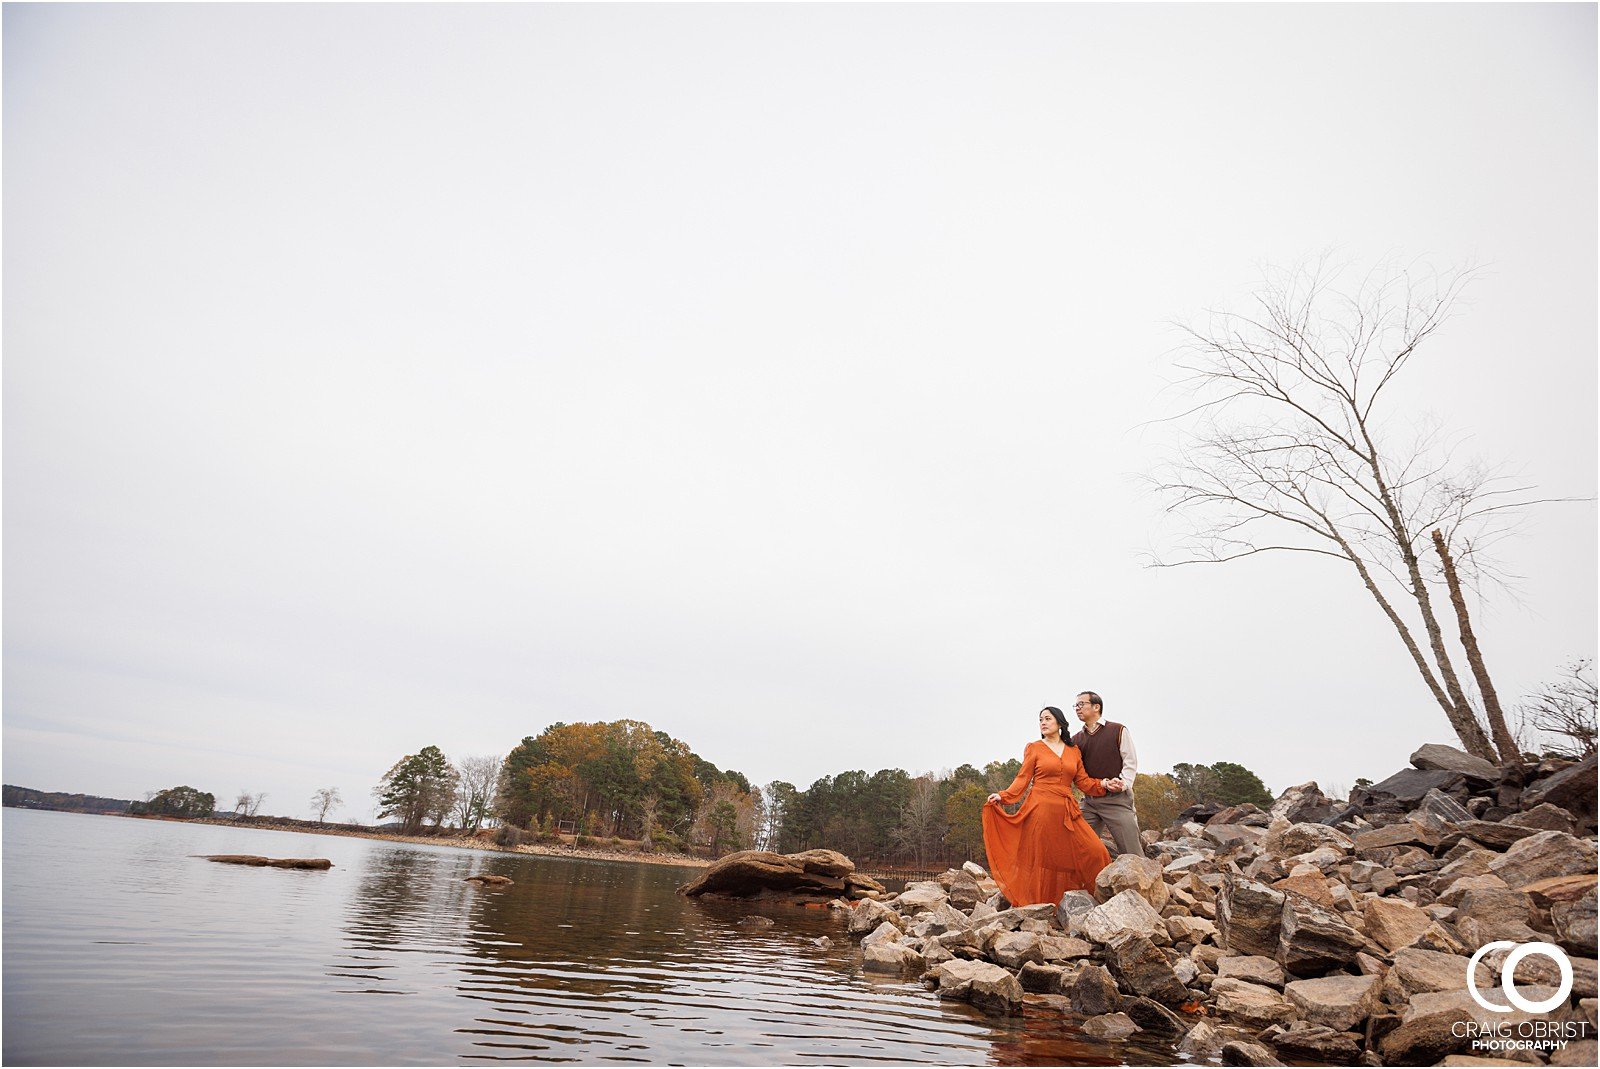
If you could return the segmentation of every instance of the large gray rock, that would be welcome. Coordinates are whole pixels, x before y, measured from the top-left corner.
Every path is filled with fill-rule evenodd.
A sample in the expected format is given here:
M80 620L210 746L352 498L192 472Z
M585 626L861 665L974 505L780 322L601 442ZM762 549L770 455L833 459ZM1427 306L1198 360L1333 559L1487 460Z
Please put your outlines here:
M1230 877L1217 897L1216 910L1220 946L1237 953L1275 956L1279 945L1285 895L1260 883L1236 877Z
M1033 993L1057 994L1063 990L1063 984L1068 978L1067 970L1063 966L1025 961L1017 972L1017 979L1025 991Z
M1099 905L1093 895L1085 891L1068 891L1062 897L1056 908L1056 916L1059 927L1072 936L1081 936L1083 918Z
M1489 863L1489 870L1504 879L1510 887L1517 888L1552 877L1595 872L1597 867L1595 844L1559 831L1546 831L1534 834L1515 843L1503 855Z
M905 890L888 903L904 916L912 916L920 912L933 910L936 906L948 903L949 897L937 882L928 881L909 884Z
M1581 761L1534 784L1523 792L1521 801L1524 810L1546 802L1579 815L1592 818L1596 809L1597 777L1597 753L1591 752Z
M1178 1006L1189 996L1165 956L1147 937L1130 931L1121 933L1105 944L1106 966L1122 991L1151 998L1168 1005Z
M997 1016L1020 1014L1024 992L1020 983L1008 970L991 963L957 959L940 964L936 971L939 998L967 1001L988 1013Z
M1351 802L1362 806L1392 804L1398 804L1408 809L1416 806L1430 790L1436 789L1448 794L1465 788L1466 780L1462 773L1446 770L1405 769L1376 784L1363 788L1356 788L1351 793Z
M1274 1024L1284 1024L1294 1019L1298 1011L1292 1001L1273 989L1234 978L1220 977L1213 981L1210 991L1217 1013L1257 1028L1264 1028Z
M1085 1035L1104 1040L1123 1040L1140 1030L1136 1023L1125 1014L1119 1012L1091 1017L1082 1023L1081 1028Z
M1166 1007L1150 998L1142 996L1124 1000L1122 1011L1135 1021L1143 1031L1169 1039L1183 1035L1188 1030L1188 1022Z
M1532 915L1532 904L1530 896L1518 890L1480 887L1467 890L1457 901L1456 929L1469 949L1475 949L1496 940L1533 941L1539 939L1529 925Z
M1442 744L1426 744L1412 754L1410 760L1415 768L1427 770L1440 770L1458 772L1470 778L1492 784L1500 779L1500 769L1485 759L1470 754L1459 748Z
M1374 1012L1379 1005L1381 988L1379 977L1370 975L1358 976L1337 975L1321 978L1293 981L1285 987L1284 994L1299 1009L1304 1020L1340 1032L1352 1030Z
M1270 1067L1281 1066L1285 1064L1276 1058L1265 1046L1257 1042L1246 1040L1229 1040L1223 1044L1220 1054L1220 1063L1225 1066Z
M1083 920L1083 934L1093 942L1103 944L1123 933L1134 932L1147 938L1160 929L1164 931L1162 918L1137 891L1129 890L1120 893L1088 913Z
M1452 797L1439 789L1432 789L1425 793L1413 815L1424 814L1446 825L1458 824L1471 818L1471 813Z
M1359 933L1334 912L1321 908L1303 897L1291 894L1287 896L1283 906L1280 939L1275 956L1288 972L1298 977L1311 977L1353 963L1357 954L1365 949L1366 943Z
M1169 898L1168 888L1163 878L1163 866L1157 861L1135 854L1124 854L1117 857L1097 875L1095 882L1095 896L1101 903L1105 902L1123 891L1134 890L1158 912L1166 906Z
M869 947L876 944L885 942L892 943L898 943L903 933L897 926L886 920L861 940L863 948Z

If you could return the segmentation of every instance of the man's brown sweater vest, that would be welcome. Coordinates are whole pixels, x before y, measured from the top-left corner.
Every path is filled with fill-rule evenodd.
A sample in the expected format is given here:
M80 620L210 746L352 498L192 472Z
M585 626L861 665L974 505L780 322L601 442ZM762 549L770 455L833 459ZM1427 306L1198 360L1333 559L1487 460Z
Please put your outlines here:
M1120 748L1123 726L1118 722L1102 721L1100 727L1092 735L1085 729L1072 736L1072 742L1081 751L1084 768L1088 775L1097 779L1119 778L1123 768L1123 760Z

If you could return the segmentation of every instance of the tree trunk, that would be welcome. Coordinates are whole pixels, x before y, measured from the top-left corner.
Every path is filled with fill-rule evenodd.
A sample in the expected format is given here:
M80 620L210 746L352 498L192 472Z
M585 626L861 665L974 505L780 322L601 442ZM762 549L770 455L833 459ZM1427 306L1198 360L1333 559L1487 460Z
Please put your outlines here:
M1441 531L1436 528L1431 535L1439 555L1460 630L1460 639L1481 694L1487 719L1500 755L1503 770L1520 786L1522 776L1520 752L1508 727L1470 622L1468 611L1454 563Z

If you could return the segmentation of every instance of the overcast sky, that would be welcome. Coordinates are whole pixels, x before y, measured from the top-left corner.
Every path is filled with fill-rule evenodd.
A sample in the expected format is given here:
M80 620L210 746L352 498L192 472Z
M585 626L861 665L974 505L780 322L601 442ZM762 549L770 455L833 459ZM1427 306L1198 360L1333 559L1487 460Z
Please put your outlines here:
M370 788L396 759L431 742L454 756L501 752L556 721L643 719L759 783L897 766L915 772L1017 756L1041 707L1093 687L1134 733L1146 772L1185 762L1243 762L1273 788L1387 776L1422 742L1456 740L1393 633L1347 567L1302 554L1175 571L1141 567L1166 528L1137 479L1167 447L1174 320L1244 303L1266 265L1312 257L1484 264L1466 307L1408 369L1396 417L1434 416L1552 495L1593 496L1596 485L1596 14L1593 5L1104 7L570 6L7 6L4 10L4 780L17 785L128 798L183 782L218 794L265 790L264 811L304 816L313 788L339 786L354 817L371 816ZM1520 582L1475 607L1485 654L1508 703L1596 648L1596 511L1589 502L1539 509L1500 553Z

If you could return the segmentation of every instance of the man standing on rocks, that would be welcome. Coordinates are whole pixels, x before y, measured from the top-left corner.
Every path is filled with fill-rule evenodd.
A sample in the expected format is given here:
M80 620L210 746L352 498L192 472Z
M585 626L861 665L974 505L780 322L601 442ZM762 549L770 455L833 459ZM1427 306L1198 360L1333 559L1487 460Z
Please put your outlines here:
M1132 788L1137 772L1137 756L1126 726L1103 719L1103 700L1096 692L1084 691L1077 696L1075 712L1085 728L1073 736L1072 743L1081 751L1084 768L1088 775L1100 780L1108 793L1099 798L1085 796L1080 803L1084 819L1102 837L1109 833L1115 844L1114 854L1144 855L1134 804Z

